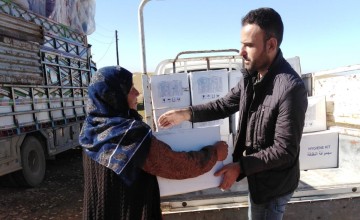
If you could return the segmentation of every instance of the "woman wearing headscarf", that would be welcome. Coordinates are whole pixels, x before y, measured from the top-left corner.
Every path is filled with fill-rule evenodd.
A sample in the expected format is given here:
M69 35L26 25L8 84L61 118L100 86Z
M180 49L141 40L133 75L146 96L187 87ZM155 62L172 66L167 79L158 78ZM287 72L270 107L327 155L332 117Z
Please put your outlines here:
M168 145L154 137L150 127L142 121L142 117L136 111L138 92L133 86L132 73L119 66L100 68L92 78L88 90L87 115L80 136L80 143L84 150L83 157L84 179L84 194L83 219L157 220L161 219L160 196L158 184L156 176L172 179L182 179L195 177L207 172L215 165L216 161L225 159L227 154L227 144L219 141L212 146L206 146L199 151L183 152L174 152Z

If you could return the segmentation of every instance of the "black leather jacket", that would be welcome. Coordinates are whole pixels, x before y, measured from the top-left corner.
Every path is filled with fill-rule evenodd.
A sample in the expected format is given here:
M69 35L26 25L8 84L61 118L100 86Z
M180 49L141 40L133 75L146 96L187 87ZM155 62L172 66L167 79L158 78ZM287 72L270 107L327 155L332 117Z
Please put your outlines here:
M300 140L301 140L307 106L307 93L303 82L301 78L283 57L280 49L273 63L270 67L267 73L261 80L256 81L256 73L250 74L245 70L242 70L243 77L240 81L225 97L209 103L195 106L192 106L192 121L197 122L213 120L227 117L239 110L239 125L235 140L235 148L233 156L234 162L239 162L242 170L238 180L247 175L251 197L255 203L263 203L275 198L292 192L297 188L300 176L299 161Z

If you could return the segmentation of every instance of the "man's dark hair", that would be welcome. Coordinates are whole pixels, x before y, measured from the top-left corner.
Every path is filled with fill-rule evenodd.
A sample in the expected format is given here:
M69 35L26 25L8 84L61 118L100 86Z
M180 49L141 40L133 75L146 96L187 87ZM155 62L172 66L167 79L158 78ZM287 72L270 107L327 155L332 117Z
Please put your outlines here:
M252 10L246 15L242 19L242 26L243 26L247 24L255 24L259 26L265 33L265 40L269 39L271 37L275 37L278 42L278 46L279 48L283 38L283 34L284 28L283 23L281 17L274 9L270 8L257 8L259 9Z

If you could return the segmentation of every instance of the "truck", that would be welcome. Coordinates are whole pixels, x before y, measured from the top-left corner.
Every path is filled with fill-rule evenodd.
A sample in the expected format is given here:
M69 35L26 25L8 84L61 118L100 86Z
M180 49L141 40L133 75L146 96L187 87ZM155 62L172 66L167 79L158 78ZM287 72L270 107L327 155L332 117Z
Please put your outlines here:
M45 177L46 165L46 160L54 158L58 154L79 145L78 138L82 124L85 118L85 106L87 98L87 90L92 74L96 69L96 65L91 59L91 51L85 34L63 23L57 22L45 15L15 3L16 1L0 0L0 122L0 177L11 184L34 187L40 184ZM32 1L36 3L45 4L45 1ZM45 12L45 7L37 7L42 8Z
M360 149L360 103L356 96L359 91L360 66L356 65L341 67L331 70L327 70L309 73L302 73L299 57L288 58L289 63L297 70L304 82L308 92L309 106L306 115L304 131L301 146L300 160L301 176L299 185L288 205L283 219L358 219L358 208L360 204L360 179L358 162ZM148 73L146 65L145 36L143 21L143 10L148 0L143 0L140 4L138 13L142 63L142 86L143 92L145 121L157 132L162 132L157 125L157 117L164 111L194 104L195 87L191 85L191 78L198 74L202 74L202 81L211 84L211 75L220 72L226 76L216 75L223 80L214 80L215 84L224 80L228 83L228 90L237 78L242 76L237 74L242 66L242 60L236 49L218 49L198 51L181 51L173 58L167 59L159 63L153 73ZM229 191L224 192L216 187L192 190L185 192L161 196L161 205L165 219L171 220L184 219L247 219L248 197L248 187L246 178L232 185ZM236 114L215 125L220 127L219 138L228 142L230 154L233 146L233 135L236 130L237 119ZM214 90L220 86L210 85L212 93L202 95L210 99L218 96ZM195 123L177 128L180 133L182 129L195 129ZM186 104L178 105L187 92ZM159 87L163 87L168 92L158 93ZM186 182L188 187L193 187ZM184 138L180 140L185 142Z

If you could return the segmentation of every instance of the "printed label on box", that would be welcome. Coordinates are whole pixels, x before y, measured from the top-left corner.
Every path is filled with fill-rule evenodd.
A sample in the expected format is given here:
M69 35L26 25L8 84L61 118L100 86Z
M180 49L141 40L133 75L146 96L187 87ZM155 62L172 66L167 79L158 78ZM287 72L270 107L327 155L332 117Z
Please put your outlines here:
M153 105L153 109L157 109L167 107L171 107L190 106L190 93L187 73L175 73L177 74L165 75L155 75L151 76L151 93Z
M338 163L339 157L338 159L339 145L339 137L338 132L329 130L317 132L303 134L302 139L300 145L300 169L303 170L319 169L324 168L334 168L338 167Z

